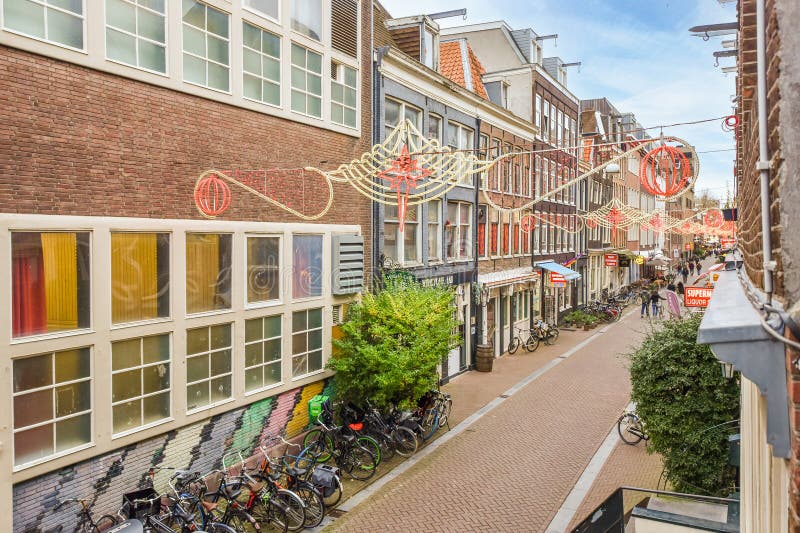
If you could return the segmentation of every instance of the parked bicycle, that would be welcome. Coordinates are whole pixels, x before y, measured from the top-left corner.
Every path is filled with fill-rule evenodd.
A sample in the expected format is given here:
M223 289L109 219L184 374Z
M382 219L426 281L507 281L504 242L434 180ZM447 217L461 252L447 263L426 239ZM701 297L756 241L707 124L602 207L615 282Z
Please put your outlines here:
M539 319L534 322L532 330L531 329L532 336L548 345L554 344L560 333L558 329L554 324L550 324L540 319Z
M648 441L649 437L645 431L644 424L636 412L634 407L624 412L619 418L617 423L617 427L620 437L626 444L635 445L643 440Z
M103 515L96 522L91 512L91 506L87 499L72 498L61 501L55 508L53 512L58 512L70 505L77 504L81 506L77 513L78 522L78 526L82 532L89 533L102 533L117 525L118 520L114 516L108 515ZM59 525L56 529L48 530L48 533L60 533L63 529L64 525Z

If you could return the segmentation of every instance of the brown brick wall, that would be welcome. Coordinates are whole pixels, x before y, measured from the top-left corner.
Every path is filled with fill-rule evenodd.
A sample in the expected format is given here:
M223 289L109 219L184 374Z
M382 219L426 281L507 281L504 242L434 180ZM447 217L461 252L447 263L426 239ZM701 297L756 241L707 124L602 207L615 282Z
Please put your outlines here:
M207 169L244 169L297 168L309 165L328 170L359 156L371 145L371 114L369 38L362 41L361 138L355 138L124 78L0 45L0 212L19 213L195 219L202 218L193 202L193 190L198 176ZM274 197L308 214L320 212L328 200L328 189L319 175L288 172L275 181ZM370 203L349 185L335 184L332 210L317 222L360 224L368 243L370 231ZM232 187L232 204L219 219L236 220L298 222L302 220L237 187ZM362 24L365 36L369 34L371 10L365 9Z

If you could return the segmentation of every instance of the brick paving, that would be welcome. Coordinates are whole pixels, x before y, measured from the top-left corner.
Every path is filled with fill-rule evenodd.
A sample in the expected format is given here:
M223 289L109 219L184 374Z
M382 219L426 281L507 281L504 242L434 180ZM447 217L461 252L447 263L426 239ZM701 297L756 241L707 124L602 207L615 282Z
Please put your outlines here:
M643 327L629 315L516 393L477 421L464 432L435 450L328 527L325 531L385 531L389 532L440 531L544 531L629 400L630 386L624 355L641 339ZM455 409L464 401L463 413L497 396L497 384L491 381L503 378L472 372L454 380L447 389L453 389ZM565 332L558 346L530 355L515 355L498 361L498 377L510 365L531 365L531 372L595 332ZM508 371L509 386L527 375ZM483 389L481 377L490 385Z

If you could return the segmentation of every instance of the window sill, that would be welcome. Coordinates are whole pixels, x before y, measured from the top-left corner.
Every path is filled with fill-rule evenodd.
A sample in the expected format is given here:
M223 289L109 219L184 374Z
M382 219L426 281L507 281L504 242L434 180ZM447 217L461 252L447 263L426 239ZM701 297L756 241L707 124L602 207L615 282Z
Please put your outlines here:
M281 382L257 389L243 393L245 397L253 396L268 391L278 388L284 384L283 380Z
M246 303L244 309L246 311L258 310L262 309L275 307L283 305L283 302L280 298L279 300L275 300L263 302Z
M112 331L117 330L121 330L129 328L167 323L172 323L172 317L164 317L162 318L151 319L138 321L112 324L110 328Z
M167 423L174 422L174 417L169 417L145 425L134 428L112 435L112 441L138 433Z
M13 338L10 342L11 345L25 344L34 342L61 338L65 338L83 335L87 335L95 333L94 329L88 328L86 329L62 331L26 336L24 337Z
M14 473L28 469L69 455L75 453L91 448L95 446L95 442L90 442L80 446L67 450L33 461L20 465L14 466L12 471Z
M195 408L190 410L187 410L186 415L188 417L201 412L207 411L216 407L230 403L237 400L233 397L226 399L222 400L215 403L200 407Z
M326 371L324 367L322 369L318 370L292 378L291 381L294 382L302 380L313 376L322 374Z

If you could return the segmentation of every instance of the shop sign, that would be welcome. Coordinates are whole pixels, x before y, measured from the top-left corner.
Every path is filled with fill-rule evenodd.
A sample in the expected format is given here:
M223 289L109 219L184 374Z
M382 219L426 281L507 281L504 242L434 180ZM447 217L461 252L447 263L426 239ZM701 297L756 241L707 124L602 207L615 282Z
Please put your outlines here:
M713 288L697 287L685 287L684 300L684 307L707 307L713 293Z
M685 246L685 250L690 251L693 249L693 243L686 243Z
M563 274L555 272L550 272L550 282L553 287L566 287L566 279Z
M720 240L720 244L722 248L730 248L734 246L736 241L735 239L729 238L721 238Z
M617 267L619 264L619 259L617 254L605 254L604 259L605 257L605 266L612 267Z
M631 264L631 258L627 256L622 256L624 257L619 257L619 266L622 267L626 268L630 268Z
M673 256L674 258L678 258L680 257L680 253L678 248L674 248L673 251Z

